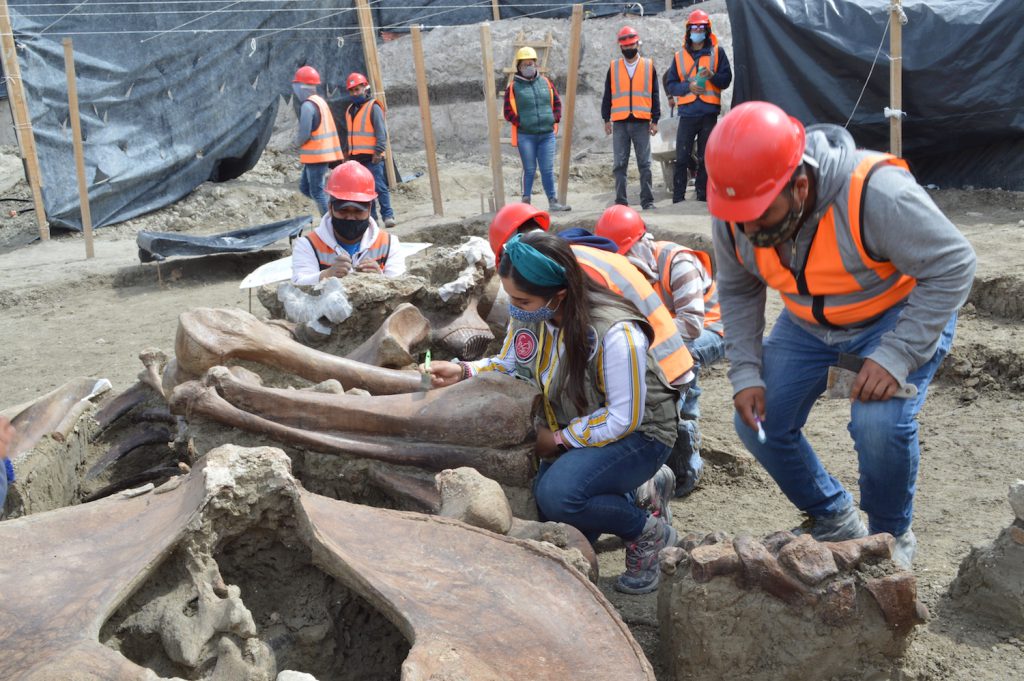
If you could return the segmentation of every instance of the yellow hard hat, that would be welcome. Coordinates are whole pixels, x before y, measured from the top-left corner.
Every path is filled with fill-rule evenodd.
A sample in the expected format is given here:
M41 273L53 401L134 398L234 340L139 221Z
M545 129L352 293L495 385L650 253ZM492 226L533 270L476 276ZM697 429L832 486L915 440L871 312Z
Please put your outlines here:
M517 63L522 60L531 59L536 60L538 57L534 47L525 46L520 48L515 55L515 60Z

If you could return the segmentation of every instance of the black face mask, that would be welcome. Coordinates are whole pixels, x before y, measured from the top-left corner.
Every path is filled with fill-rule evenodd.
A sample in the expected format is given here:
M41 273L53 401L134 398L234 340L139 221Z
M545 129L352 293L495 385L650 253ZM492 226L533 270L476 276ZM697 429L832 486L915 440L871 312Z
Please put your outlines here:
M761 248L776 247L792 238L796 231L802 215L804 206L802 202L797 206L792 205L786 216L777 224L767 228L763 228L752 234L747 234L747 237L754 246Z
M331 215L331 223L336 237L345 241L350 242L360 239L369 227L369 218L361 219L349 219L339 218Z
M638 49L634 48L629 48L627 49L625 48L621 50L623 56L627 59L632 59L638 54Z

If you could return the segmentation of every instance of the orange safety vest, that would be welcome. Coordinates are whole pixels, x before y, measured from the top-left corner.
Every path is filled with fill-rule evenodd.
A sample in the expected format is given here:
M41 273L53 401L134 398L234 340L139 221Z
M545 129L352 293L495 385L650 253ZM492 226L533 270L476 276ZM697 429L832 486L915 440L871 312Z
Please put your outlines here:
M724 337L724 330L721 320L721 311L718 299L717 285L713 277L712 261L709 254L701 250L690 249L674 243L660 241L655 243L654 251L659 277L659 281L655 283L654 288L661 298L670 313L675 314L675 303L671 283L671 265L675 257L681 253L691 253L698 259L706 271L711 282L709 286L704 289L703 297L704 303L704 328Z
M513 113L518 117L518 110L515 97L515 90L514 85L509 85L507 89L507 94ZM550 80L545 76L540 76L548 83L551 107L554 111L554 94L555 90L553 85ZM512 124L511 144L514 148L518 146L518 125ZM554 123L553 133L557 136L558 128L558 121Z
M889 165L908 168L906 162L891 155L874 152L860 152L860 160L851 175L846 202L835 201L818 224L802 271L795 273L783 265L775 248L754 248L749 241L736 239L736 225L729 223L734 249L741 264L758 276L769 286L779 291L786 307L790 312L804 321L834 328L853 326L875 319L905 299L917 284L915 279L898 271L891 262L872 258L863 244L862 210L865 184L876 169Z
M710 54L701 55L695 64L691 53L686 49L685 38L683 48L675 53L675 64L677 72L681 80L685 78L689 80L695 77L700 67L707 67L713 76L717 71L718 59L718 43L717 38L713 33L710 37L711 47ZM699 96L700 100L717 106L721 106L721 91L708 79L705 83L705 93ZM684 95L675 97L676 105L688 104L698 99L697 95L689 92Z
M305 164L323 163L341 160L343 155L336 127L333 116L326 101L318 95L312 95L307 99L317 107L320 115L320 125L312 131L310 137L300 148L300 161Z
M376 137L371 114L373 105L378 105L383 113L384 109L378 100L371 99L361 106L353 117L350 106L346 111L346 118L348 133L349 155L372 155L376 153Z
M385 267L390 252L391 234L380 228L377 238L364 253L363 261L372 260L377 262L382 271ZM305 238L309 241L317 255L320 271L328 269L337 259L337 253L314 232L310 232Z
M599 284L632 302L648 321L654 332L654 339L651 345L651 351L670 384L674 383L694 367L694 361L678 332L672 317L661 301L658 295L644 277L624 256L592 247L572 244L571 247L580 265L588 275Z
M631 115L640 120L651 120L654 87L653 78L653 64L650 58L640 58L634 71L633 78L629 77L625 59L621 58L610 62L611 88L611 121L624 121Z

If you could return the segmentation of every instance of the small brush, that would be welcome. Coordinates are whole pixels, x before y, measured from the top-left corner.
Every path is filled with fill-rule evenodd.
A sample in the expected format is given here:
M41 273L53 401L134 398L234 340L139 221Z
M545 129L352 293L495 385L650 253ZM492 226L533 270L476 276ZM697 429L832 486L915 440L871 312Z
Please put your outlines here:
M430 372L431 353L430 348L426 350L424 362L424 371L421 375L420 384L420 389L423 391L430 390L432 383L432 378Z

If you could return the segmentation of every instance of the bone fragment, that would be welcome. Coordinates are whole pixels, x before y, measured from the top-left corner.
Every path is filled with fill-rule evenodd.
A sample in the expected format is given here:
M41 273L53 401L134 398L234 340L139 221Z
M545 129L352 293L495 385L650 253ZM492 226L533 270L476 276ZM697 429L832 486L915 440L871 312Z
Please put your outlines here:
M474 360L482 357L487 347L495 338L488 325L480 316L477 310L479 298L475 297L470 299L466 308L454 318L444 319L432 319L431 346L443 349L448 355L458 357L465 360Z
M507 534L512 525L513 516L508 500L500 486L496 481L486 478L472 468L446 469L436 475L436 483L442 499L439 515L456 519L471 525L502 534Z
M144 370L138 375L138 380L148 385L162 397L166 399L163 384L162 374L167 363L167 356L161 349L149 347L140 352L139 357L144 366Z
M891 558L895 540L891 535L883 533L861 538L839 542L824 542L824 544L832 553L836 563L840 570L852 569L868 558L886 559Z
M695 582L706 583L719 576L732 574L740 569L741 563L736 551L731 543L718 543L697 546L690 551L691 574Z
M67 383L37 400L14 417L11 421L15 434L8 448L7 457L13 460L34 447L45 436L54 433L66 435L74 425L92 398L110 389L110 383L106 379L78 378Z
M441 496L432 480L426 480L422 478L388 469L378 465L370 465L368 469L368 478L373 485L403 507L433 514L437 514L441 507Z
M132 431L119 442L108 450L101 459L90 468L85 477L86 481L94 479L110 466L139 448L148 445L166 443L171 440L171 433L165 426L154 426L148 423L144 423Z
M757 585L766 592L792 605L813 605L817 598L807 587L784 571L762 543L748 536L740 536L733 541L733 546L742 565L746 579L749 583Z
M198 308L180 314L175 347L176 357L183 370L199 376L211 367L226 364L231 360L251 361L300 376L314 382L335 378L345 386L365 389L374 394L390 394L414 392L420 388L420 374L415 371L396 371L371 366L311 349L272 330L253 316L241 310Z
M114 494L123 490L132 488L149 482L153 482L176 475L180 475L181 471L175 466L161 465L118 481L86 496L82 499L82 503L92 502Z
M916 597L916 579L912 573L902 572L880 578L866 580L865 585L880 607L887 623L899 632L906 633L915 625L925 622L928 617L928 611L925 605L919 602Z
M387 317L376 332L359 346L347 355L348 359L371 365L395 368L405 367L415 362L414 352L418 352L419 348L424 345L430 333L430 323L415 306L409 303L403 303Z
M127 498L132 498L144 495L154 490L156 488L151 481L140 487L131 489L123 490L120 495Z
M589 571L584 571L588 576L590 581L596 583L599 577L599 562L593 546L579 530L567 524L554 522L543 522L513 518L511 527L507 536L522 539L548 543L560 549L577 551L589 565Z
M818 542L812 536L804 534L797 537L792 541L786 544L778 553L778 562L807 585L814 586L837 574L838 569L832 553L824 544Z

